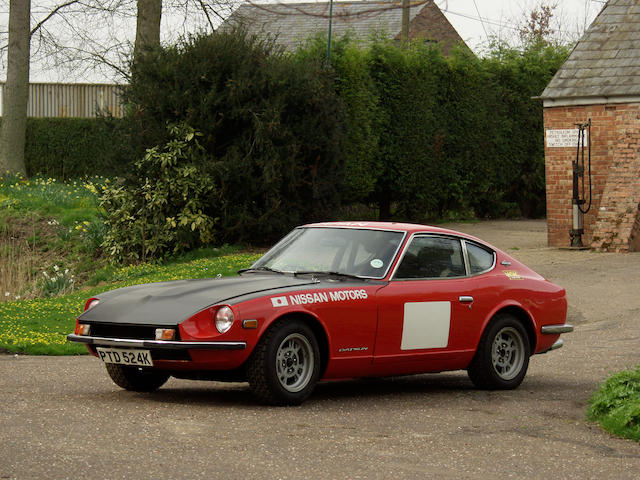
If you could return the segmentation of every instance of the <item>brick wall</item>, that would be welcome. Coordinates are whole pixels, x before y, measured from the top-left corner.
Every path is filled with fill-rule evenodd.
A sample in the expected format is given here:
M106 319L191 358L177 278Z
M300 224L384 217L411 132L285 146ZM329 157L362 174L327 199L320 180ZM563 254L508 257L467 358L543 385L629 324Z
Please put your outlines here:
M640 104L622 104L618 105L597 105L562 107L550 107L544 109L545 134L548 129L573 129L576 123L586 123L590 117L592 121L591 133L592 187L592 205L590 210L584 217L584 229L583 244L588 245L592 244L597 218L601 211L601 206L607 209L607 205L601 204L607 181L619 143L624 140L628 130L637 128L640 116ZM576 146L561 148L556 147L548 148L545 141L545 157L548 245L558 247L570 245L569 231L572 227L572 162L576 156ZM632 196L632 185L617 190L617 195ZM630 154L626 161L640 164L640 159L637 154ZM636 206L640 199L635 197ZM615 181L622 181L621 176ZM624 241L630 240L628 235ZM633 232L633 226L628 229Z
M640 199L640 130L637 126L640 122L635 118L630 118L626 131L621 137L616 147L601 200L601 205L594 227L592 238L592 246L597 249L609 251L626 252L633 250L637 241L636 235L632 235L633 230L636 226Z

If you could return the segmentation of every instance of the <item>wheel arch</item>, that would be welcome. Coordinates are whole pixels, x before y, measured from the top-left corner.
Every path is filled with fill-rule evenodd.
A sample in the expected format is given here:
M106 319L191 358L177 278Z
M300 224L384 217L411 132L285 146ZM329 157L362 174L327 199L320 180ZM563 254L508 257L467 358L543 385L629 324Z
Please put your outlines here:
M485 327L487 328L495 316L502 313L511 315L521 323L525 329L529 338L530 350L532 355L535 351L537 339L533 320L527 311L518 305L508 305L499 309L492 314L489 321Z
M322 378L328 365L329 357L329 343L328 336L324 327L320 321L314 316L308 313L302 312L288 312L274 319L261 334L261 338L270 330L279 324L288 320L299 320L308 326L313 332L318 343L321 357L320 374L320 378Z

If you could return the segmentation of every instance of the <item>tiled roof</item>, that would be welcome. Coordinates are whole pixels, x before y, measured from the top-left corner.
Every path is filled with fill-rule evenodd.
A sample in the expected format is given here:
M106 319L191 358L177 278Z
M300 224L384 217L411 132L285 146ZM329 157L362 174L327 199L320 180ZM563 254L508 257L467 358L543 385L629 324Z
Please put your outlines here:
M329 23L329 3L275 3L273 4L242 4L220 28L224 28L242 22L251 34L259 34L263 32L277 35L277 43L292 51L316 32L327 32ZM345 2L333 1L332 36L339 37L349 32L359 41L366 43L372 33L383 32L395 38L400 35L402 14L401 0L389 0L385 1L353 1ZM444 43L443 49L447 50L451 44L464 42L433 1L425 2L421 1L410 9L410 34L412 38L418 37Z
M580 40L566 61L558 71L540 96L545 102L545 106L593 103L597 97L597 103L615 102L640 96L640 0L610 0L604 7Z

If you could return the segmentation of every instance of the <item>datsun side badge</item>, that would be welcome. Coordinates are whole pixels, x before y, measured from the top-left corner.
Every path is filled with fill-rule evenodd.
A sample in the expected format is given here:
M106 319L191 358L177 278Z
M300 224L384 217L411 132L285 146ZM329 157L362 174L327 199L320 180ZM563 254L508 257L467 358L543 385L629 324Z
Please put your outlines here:
M502 272L511 280L522 280L523 278L517 271L511 270L506 270Z

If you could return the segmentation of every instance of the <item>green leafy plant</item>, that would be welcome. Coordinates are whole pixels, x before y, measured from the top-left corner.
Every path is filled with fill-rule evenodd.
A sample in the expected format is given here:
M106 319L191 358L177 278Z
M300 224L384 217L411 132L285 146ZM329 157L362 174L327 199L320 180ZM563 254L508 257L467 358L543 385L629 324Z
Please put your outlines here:
M640 441L640 365L634 370L627 370L618 373L609 378L591 398L587 414L590 420L599 422L604 429L618 436Z
M124 262L147 261L182 252L212 241L215 219L204 213L206 196L212 193L215 184L198 168L206 154L198 140L201 134L183 123L167 127L171 138L163 147L157 146L148 150L142 159L135 163L137 177L135 183L129 186L117 185L105 188L101 203L107 214L106 224L109 231L104 234L103 248L113 259Z

